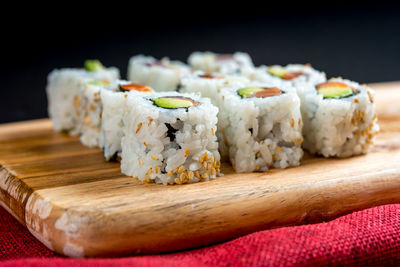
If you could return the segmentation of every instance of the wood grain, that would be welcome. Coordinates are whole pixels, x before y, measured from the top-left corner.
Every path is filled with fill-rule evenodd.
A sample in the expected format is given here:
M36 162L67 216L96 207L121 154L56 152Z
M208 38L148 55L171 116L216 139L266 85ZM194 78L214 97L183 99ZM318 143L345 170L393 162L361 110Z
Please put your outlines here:
M377 90L376 99L378 116L381 130L374 148L370 154L346 159L328 159L306 156L299 167L282 170L274 169L264 173L235 174L227 163L223 168L225 176L209 182L176 186L167 186L141 183L120 173L119 164L104 161L100 149L84 148L77 138L54 132L48 119L0 125L0 203L49 248L61 254L76 257L113 256L135 253L151 253L172 251L196 247L231 239L252 232L273 227L325 221L346 213L377 205L400 202L400 104L400 83L387 83L371 85Z

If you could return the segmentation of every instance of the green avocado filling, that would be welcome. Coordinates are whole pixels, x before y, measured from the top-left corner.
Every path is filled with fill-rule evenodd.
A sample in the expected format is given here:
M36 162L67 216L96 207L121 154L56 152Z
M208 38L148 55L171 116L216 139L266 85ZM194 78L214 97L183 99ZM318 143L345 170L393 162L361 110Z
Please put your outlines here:
M327 82L316 86L317 89L319 94L322 94L324 99L336 99L348 97L353 95L357 93L356 90L352 89L351 87L344 83L338 82Z
M93 72L99 71L105 69L105 68L99 60L86 60L84 63L84 67L86 71Z
M245 98L253 98L251 97L260 98L267 98L269 97L281 95L283 93L279 88L275 87L264 88L260 87L247 87L237 90L237 93L240 97Z
M268 69L268 73L269 73L274 76L282 78L287 72L287 70L283 67L276 66L272 67L269 67Z
M319 89L319 93L323 95L324 98L341 98L350 96L354 93L353 92L350 88L346 88L334 87L332 88L324 88L320 90Z
M107 86L109 83L102 81L92 81L90 82L87 83L91 85L102 86Z
M260 92L264 90L265 90L265 88L257 87L248 87L240 89L237 92L239 96L241 96L243 98L247 98L251 96L255 93Z
M193 106L197 106L198 104L197 102L191 99L186 97L174 96L168 96L164 97L161 97L153 99L152 100L156 106L168 109L188 108Z

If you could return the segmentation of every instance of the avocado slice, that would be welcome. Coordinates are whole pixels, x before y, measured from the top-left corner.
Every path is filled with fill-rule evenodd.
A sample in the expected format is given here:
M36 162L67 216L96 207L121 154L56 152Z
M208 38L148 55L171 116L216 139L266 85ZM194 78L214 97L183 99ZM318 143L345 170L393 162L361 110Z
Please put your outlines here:
M89 71L90 72L94 72L99 71L105 69L105 68L99 60L87 60L84 62L84 66L85 70Z
M255 93L265 90L265 88L257 87L245 87L247 88L242 88L237 91L237 94L243 98L247 98L254 94Z
M317 85L316 87L319 94L322 94L324 99L327 98L333 98L338 99L348 97L353 95L354 93L353 89L351 87L344 83L338 82L327 82Z
M152 100L156 106L168 109L188 108L190 107L199 105L199 103L191 99L186 97L176 96L164 96L166 97L161 97L152 99Z
M267 88L257 87L248 87L240 89L237 92L239 96L240 96L243 98L251 98L249 97L264 98L279 95L283 94L282 93L282 91L276 87Z
M274 76L281 78L287 73L287 70L283 67L277 66L273 66L268 68L268 73L269 73Z
M92 81L87 84L101 86L105 86L109 85L109 83L104 81Z

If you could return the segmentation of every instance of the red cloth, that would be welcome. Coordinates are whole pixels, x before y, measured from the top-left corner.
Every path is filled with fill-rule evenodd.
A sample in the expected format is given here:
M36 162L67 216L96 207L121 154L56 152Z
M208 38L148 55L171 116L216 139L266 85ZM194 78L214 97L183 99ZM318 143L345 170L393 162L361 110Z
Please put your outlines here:
M358 265L400 265L400 204L375 207L347 215L326 223L281 228L257 232L228 242L208 247L183 252L160 255L136 256L111 259L70 259L55 255L34 238L28 231L7 213L4 209L0 208L0 260L0 265L9 266L105 266L197 266L250 266L271 265L275 266L310 265L341 265L345 264Z

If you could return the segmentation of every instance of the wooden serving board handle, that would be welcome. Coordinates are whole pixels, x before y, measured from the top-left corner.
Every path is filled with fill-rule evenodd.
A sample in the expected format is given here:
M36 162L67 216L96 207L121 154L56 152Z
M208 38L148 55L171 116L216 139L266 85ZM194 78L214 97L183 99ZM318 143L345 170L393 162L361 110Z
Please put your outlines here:
M143 183L121 174L118 163L105 161L99 149L84 148L77 138L53 132L49 119L0 125L0 203L36 236L45 245L56 252L74 257L115 256L136 253L153 253L173 251L201 246L231 239L254 231L275 227L325 221L350 212L382 204L400 202L400 96L399 83L374 84L377 110L381 131L372 152L367 155L343 159L328 159L306 156L298 168L274 169L264 173L235 174L227 163L223 167L224 176L213 181L177 186L167 186Z

